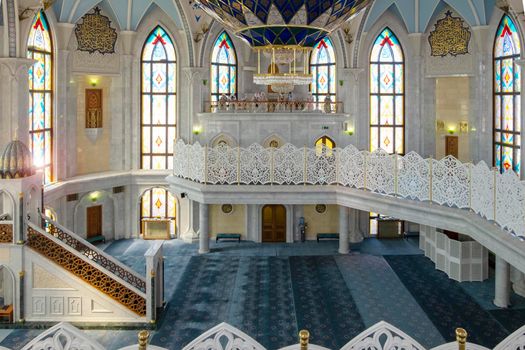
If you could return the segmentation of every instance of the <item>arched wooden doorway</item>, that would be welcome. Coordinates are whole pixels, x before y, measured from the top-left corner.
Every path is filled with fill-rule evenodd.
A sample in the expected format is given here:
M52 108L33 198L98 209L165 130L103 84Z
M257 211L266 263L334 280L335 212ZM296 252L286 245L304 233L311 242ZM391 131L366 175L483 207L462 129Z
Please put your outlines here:
M267 205L262 208L262 242L286 242L286 208L281 205Z

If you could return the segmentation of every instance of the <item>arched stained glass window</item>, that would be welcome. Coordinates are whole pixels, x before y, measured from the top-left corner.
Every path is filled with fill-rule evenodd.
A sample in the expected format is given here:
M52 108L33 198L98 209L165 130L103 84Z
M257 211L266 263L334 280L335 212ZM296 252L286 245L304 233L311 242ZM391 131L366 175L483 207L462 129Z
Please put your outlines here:
M170 220L170 232L173 238L175 236L176 212L176 201L174 196L167 190L163 188L153 188L143 193L141 200L141 224L146 220L161 219ZM143 232L144 225L141 225L141 230Z
M213 102L219 101L221 95L225 94L226 95L237 94L237 60L235 48L228 34L223 31L218 37L214 45L211 60L211 98Z
M323 152L323 145L327 155L332 155L332 151L336 146L335 142L329 137L327 136L322 136L315 142L316 152L317 155L321 155Z
M312 52L310 60L310 71L313 76L313 81L311 87L311 92L316 102L324 102L326 95L330 97L332 102L335 102L336 94L336 60L335 53L332 41L327 37L317 44Z
M507 14L502 19L496 34L494 46L494 165L502 172L512 169L519 174L520 168L521 149L520 151L521 138L520 134L521 130L521 111L520 107L521 103L520 93L521 77L521 68L516 64L516 60L520 59L520 39L515 24Z
M390 153L403 154L405 150L404 141L404 57L402 48L398 39L389 28L385 28L376 39L373 46L370 59L370 151L381 148Z
M34 65L29 69L29 147L32 153L33 161L35 168L43 170L44 182L46 185L54 180L53 167L53 51L53 46L49 24L44 13L39 11L33 20L29 34L27 45L27 57L36 61Z
M166 31L159 26L154 29L145 42L142 53L142 89L141 154L141 169L173 169L173 148L176 135L177 110L176 101L176 55L173 43Z

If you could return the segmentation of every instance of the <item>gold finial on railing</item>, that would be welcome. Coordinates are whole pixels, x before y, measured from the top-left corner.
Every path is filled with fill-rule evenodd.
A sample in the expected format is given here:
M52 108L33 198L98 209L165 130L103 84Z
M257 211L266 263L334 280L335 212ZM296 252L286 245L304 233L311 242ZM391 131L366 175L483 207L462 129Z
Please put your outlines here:
M307 350L308 348L309 339L310 335L309 331L305 330L301 330L299 333L300 350Z
M458 350L466 350L467 334L468 336L468 334L465 329L461 328L457 328L456 331L456 339L458 343Z
M141 350L145 350L147 349L147 345L149 338L150 334L147 330L143 330L138 333L138 349Z

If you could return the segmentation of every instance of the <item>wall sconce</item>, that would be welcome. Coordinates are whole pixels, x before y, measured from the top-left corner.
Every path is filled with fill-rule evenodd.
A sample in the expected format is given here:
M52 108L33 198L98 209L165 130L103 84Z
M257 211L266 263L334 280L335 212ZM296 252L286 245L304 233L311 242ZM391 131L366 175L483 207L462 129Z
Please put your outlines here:
M350 136L354 135L355 131L354 122L352 121L348 121L343 123L343 132L348 135Z
M97 202L101 195L100 192L96 191L94 192L93 192L89 194L89 198L93 203L96 202Z
M192 132L194 135L198 135L202 133L203 129L201 125L194 125L192 131Z
M461 134L464 134L468 133L469 130L468 123L467 121L460 121L459 124L459 130Z
M206 86L208 81L207 79L203 79L202 82L204 86Z
M453 124L451 124L447 126L447 133L451 135L454 135L457 131L457 126Z
M344 82L343 80L339 80L339 85L342 86L343 86Z

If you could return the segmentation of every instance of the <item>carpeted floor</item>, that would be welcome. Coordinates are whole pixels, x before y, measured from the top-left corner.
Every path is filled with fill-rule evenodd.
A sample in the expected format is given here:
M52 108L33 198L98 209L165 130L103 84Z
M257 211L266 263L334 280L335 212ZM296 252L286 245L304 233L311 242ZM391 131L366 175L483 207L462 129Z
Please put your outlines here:
M277 349L297 342L297 332L304 328L310 330L312 343L336 350L366 328L381 320L386 320L407 333L428 349L452 340L455 328L462 325L469 333L469 341L492 347L525 322L525 299L514 295L512 299L516 306L505 311L492 307L490 290L494 289L494 279L475 283L458 283L448 279L444 273L435 270L433 263L422 255L417 246L417 240L366 241L352 248L352 254L344 256L336 254L337 242L294 244L278 244L228 243L212 244L212 254L201 256L196 254L196 246L176 241L166 242L164 249L166 273L165 289L168 308L152 337L151 344L178 350L203 332L221 322L228 322L254 338L269 349ZM144 253L151 242L136 240L112 242L104 249L141 273L144 269ZM135 343L136 331L90 330L88 334L96 338L110 350ZM16 349L21 347L40 332L39 330L15 330L2 333L0 345Z

